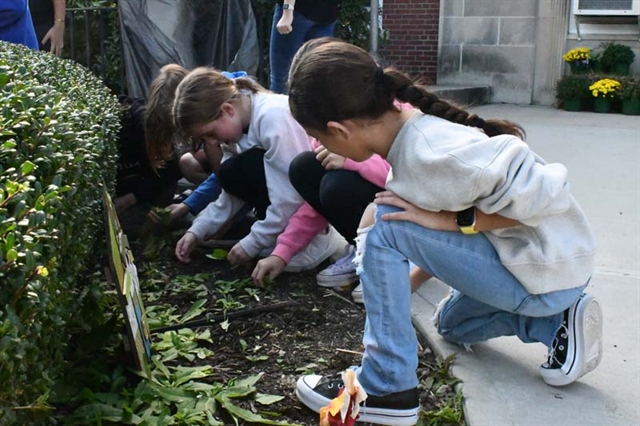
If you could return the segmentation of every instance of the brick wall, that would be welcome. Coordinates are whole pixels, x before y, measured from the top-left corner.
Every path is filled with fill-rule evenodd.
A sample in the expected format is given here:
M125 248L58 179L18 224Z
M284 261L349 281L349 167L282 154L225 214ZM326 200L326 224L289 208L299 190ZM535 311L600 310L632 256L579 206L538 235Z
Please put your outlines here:
M414 77L424 78L428 84L435 84L437 75L438 41L440 0L383 0L383 29L388 32L388 40L383 43L380 50L382 56L388 65L392 65Z

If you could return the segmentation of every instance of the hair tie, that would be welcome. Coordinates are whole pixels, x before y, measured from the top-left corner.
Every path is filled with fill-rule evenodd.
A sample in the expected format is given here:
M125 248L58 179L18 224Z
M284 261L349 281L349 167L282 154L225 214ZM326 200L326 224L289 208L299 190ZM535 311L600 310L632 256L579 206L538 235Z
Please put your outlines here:
M476 127L477 127L481 129L484 129L485 124L485 120L479 117L476 120L475 128Z
M234 72L222 71L221 74L225 77L231 80L234 80L241 77L246 77L249 75L244 71L238 71Z

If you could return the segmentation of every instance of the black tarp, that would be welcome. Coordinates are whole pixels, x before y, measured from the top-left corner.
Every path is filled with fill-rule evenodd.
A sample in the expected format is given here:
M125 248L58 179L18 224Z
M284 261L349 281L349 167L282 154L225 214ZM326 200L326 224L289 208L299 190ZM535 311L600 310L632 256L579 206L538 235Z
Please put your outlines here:
M243 70L252 75L256 75L259 59L259 50L255 19L251 6L250 0L119 0L118 4L122 35L122 39L129 95L134 98L146 97L149 85L162 66L169 63L177 63L189 69L205 65L210 65L222 70L235 71Z

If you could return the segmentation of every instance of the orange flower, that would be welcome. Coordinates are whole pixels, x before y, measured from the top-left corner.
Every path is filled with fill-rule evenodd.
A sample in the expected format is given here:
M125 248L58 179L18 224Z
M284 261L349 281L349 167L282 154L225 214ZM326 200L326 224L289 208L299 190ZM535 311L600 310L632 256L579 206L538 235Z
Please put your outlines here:
M342 379L344 384L344 388L340 390L337 397L330 401L329 405L320 409L320 426L353 426L360 410L360 403L366 399L367 395L357 379L354 371L350 369L342 372Z

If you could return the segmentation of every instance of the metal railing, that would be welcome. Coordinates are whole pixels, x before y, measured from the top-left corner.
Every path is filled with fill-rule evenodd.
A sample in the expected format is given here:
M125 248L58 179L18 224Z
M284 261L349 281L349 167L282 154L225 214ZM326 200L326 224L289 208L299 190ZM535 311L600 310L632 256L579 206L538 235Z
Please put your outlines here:
M126 93L126 79L117 8L113 7L66 8L66 24L65 45L62 56L80 63L99 77L117 94Z

